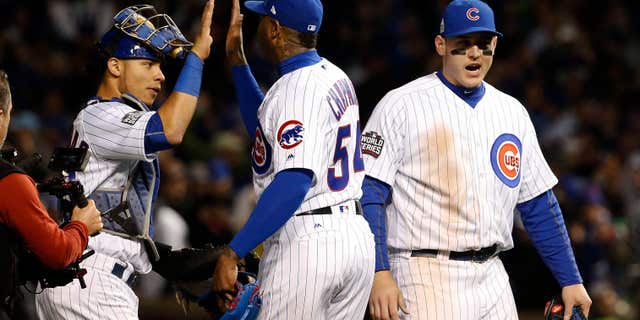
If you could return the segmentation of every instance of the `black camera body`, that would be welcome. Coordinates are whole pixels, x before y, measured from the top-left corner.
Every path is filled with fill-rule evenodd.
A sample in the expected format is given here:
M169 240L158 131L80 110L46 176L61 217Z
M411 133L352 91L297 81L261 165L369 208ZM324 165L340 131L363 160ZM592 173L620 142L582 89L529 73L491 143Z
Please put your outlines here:
M53 195L59 199L63 215L69 218L74 206L84 207L88 204L82 184L78 181L65 181L61 171L83 171L89 159L87 148L81 148L57 147L52 154L47 168L60 173L54 177L36 185L39 192ZM39 282L42 289L65 285L77 278L80 282L82 288L86 287L82 276L87 273L85 269L80 268L79 263L93 254L93 250L89 251L65 268L60 270L51 270L44 266L34 254L24 247L16 253L19 266L19 283L24 283L30 281ZM42 158L38 153L28 159L20 163L16 163L18 154L15 148L1 151L0 156L20 169L38 165Z
M53 178L37 185L38 191L56 196L60 201L63 213L70 213L74 206L82 207L86 206L88 202L84 194L84 190L82 184L77 181L65 181L61 173ZM84 170L89 159L88 153L88 149L84 148L56 147L52 154L48 164L48 168L54 171L63 172L80 171Z
M53 152L49 161L48 168L55 171L83 171L88 163L89 158L88 149L86 148L58 147L56 147Z

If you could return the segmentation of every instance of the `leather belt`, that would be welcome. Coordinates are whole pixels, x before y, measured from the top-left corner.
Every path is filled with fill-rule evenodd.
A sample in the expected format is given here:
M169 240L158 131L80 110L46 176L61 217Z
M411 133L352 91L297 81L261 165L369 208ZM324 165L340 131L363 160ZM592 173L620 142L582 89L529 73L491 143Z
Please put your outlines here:
M482 248L478 250L472 250L460 252L454 251L448 251L448 257L451 260L465 261L469 261L479 263L483 263L498 254L498 248L497 244L492 245L494 246ZM447 251L441 251L434 249L421 249L419 250L412 250L411 257L437 257L439 253L446 253Z
M342 211L344 206L346 206L344 204L342 205L328 206L303 212L296 214L296 216L317 215L326 215L333 214L332 206L333 207L337 207L338 211ZM356 215L363 215L363 211L362 206L359 200L354 200L355 204L355 211Z
M137 278L137 274L135 271L130 274L127 279L124 279L124 271L126 270L126 266L124 266L118 263L115 263L111 272L113 275L121 279L126 282L129 287L133 288L134 285Z

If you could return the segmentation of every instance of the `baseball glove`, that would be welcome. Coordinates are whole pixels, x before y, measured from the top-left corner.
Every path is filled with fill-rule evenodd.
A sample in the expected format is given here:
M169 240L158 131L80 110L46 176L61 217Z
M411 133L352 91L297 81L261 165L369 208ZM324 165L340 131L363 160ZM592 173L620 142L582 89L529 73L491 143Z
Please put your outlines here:
M544 314L545 320L562 320L564 316L564 303L561 296L559 295L554 297L546 303L545 308ZM574 306L572 311L571 320L587 320L586 316L583 314L582 309L578 306Z
M182 284L178 284L177 292L183 296L177 299L185 299L188 301L193 301L197 299L197 304L209 312L212 318L222 320L251 320L256 319L263 301L259 293L260 286L255 275L255 274L240 271L238 275L238 279L236 282L236 293L228 309L224 313L219 310L215 293L211 289L207 288L205 292L198 297L193 296L194 293L193 288L187 288ZM191 295L191 299L186 297Z
M172 283L176 291L176 297L186 316L190 312L191 304L194 303L203 308L215 319L233 320L238 319L248 320L256 318L261 305L261 299L259 295L259 286L256 275L258 272L260 259L253 251L245 257L239 266L238 278L236 282L236 293L229 309L225 312L219 309L216 302L216 295L211 290L211 277L219 257L225 250L226 246L214 246L209 244L201 248L186 248L178 250L172 250L170 246L155 242L160 256L159 261L153 263L153 270Z

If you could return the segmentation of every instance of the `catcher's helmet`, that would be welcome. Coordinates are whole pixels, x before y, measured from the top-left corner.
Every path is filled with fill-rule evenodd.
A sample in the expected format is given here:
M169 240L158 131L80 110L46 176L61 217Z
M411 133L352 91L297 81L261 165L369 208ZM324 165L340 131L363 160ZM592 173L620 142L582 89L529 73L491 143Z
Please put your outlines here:
M116 14L113 19L114 25L99 41L98 46L102 54L122 59L133 59L140 58L160 61L166 55L176 58L184 58L193 44L187 40L169 16L165 14L158 14L152 5L139 5L125 8Z
M98 44L98 46L102 54L106 57L114 57L120 59L147 59L155 61L162 61L163 55L147 46L135 39L129 37L125 35L116 28L111 28L102 38Z

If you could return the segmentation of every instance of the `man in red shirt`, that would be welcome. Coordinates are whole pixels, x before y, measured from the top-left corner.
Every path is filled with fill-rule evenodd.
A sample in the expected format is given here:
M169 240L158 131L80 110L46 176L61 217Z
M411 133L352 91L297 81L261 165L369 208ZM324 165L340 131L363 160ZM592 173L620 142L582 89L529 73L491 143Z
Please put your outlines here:
M99 213L92 199L85 208L74 208L70 223L61 229L54 220L50 217L40 201L34 181L27 175L6 161L0 158L0 271L15 268L15 260L11 259L11 251L19 244L34 253L45 266L52 269L61 269L73 262L81 256L87 245L89 235L96 233L103 227ZM10 115L12 108L11 95L7 76L5 72L0 69L0 149L5 141L10 121ZM14 290L15 274L1 272L0 277L0 320L11 310L12 295ZM9 239L19 239L13 241Z

